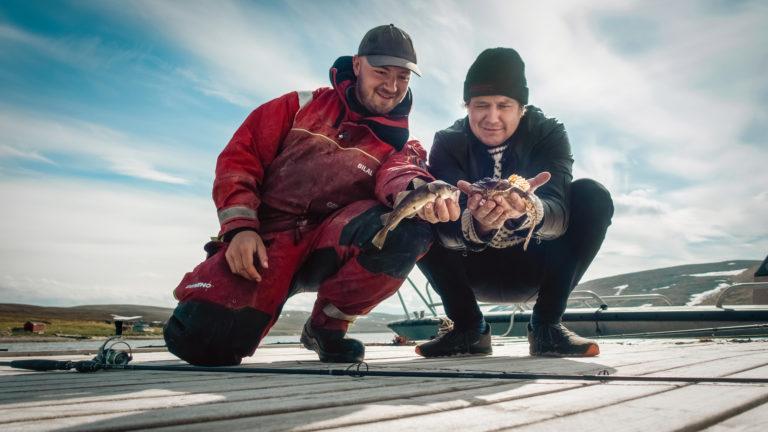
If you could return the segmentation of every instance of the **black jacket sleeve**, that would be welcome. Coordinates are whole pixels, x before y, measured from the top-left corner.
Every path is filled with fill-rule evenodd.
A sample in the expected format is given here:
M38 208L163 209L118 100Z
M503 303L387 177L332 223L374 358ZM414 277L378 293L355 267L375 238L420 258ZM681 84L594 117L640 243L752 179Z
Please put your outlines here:
M526 148L531 152L522 161L521 174L530 178L541 172L548 171L552 177L547 183L537 189L535 194L542 202L544 213L543 219L535 230L536 237L542 239L554 239L564 234L568 226L568 210L570 206L570 186L572 182L572 170L573 160L569 140L564 126L552 118L538 122L527 138Z

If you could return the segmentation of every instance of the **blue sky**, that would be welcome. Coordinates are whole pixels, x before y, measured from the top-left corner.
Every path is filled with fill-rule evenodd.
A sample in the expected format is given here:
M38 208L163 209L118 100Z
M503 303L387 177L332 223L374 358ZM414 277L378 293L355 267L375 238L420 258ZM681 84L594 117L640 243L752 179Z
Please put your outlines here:
M203 259L202 244L219 230L210 194L216 157L248 113L258 105L287 92L328 86L327 69L338 56L354 54L363 34L375 25L394 23L411 33L424 76L411 79L415 100L411 118L412 133L429 149L433 134L465 114L460 104L465 72L476 56L487 47L515 47L525 59L531 102L566 124L575 156L574 177L592 177L611 190L617 210L605 244L583 280L672 265L739 259L762 260L768 252L768 173L768 3L760 1L479 1L218 1L0 1L0 6L0 199L4 203L0 226L0 302L58 305L124 303L174 306L171 292L183 274ZM286 308L309 309L311 295L294 297ZM400 312L399 303L394 297L377 308L380 312ZM401 291L414 308L418 299L408 288ZM412 278L421 286L424 278L415 271Z

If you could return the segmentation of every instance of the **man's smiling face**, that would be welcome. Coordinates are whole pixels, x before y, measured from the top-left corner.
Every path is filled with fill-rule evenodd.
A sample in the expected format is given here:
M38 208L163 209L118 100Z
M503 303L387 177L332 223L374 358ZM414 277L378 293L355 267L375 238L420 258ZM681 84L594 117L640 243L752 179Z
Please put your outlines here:
M377 67L370 65L365 57L359 56L353 56L353 67L357 80L355 92L358 99L368 110L376 114L385 115L394 109L404 98L406 94L411 75L411 71L405 68L396 66L385 66Z

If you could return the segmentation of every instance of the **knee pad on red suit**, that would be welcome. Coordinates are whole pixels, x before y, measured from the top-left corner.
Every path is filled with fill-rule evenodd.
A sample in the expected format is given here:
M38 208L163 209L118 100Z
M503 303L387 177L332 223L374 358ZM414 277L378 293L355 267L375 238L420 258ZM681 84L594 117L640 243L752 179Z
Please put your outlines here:
M256 288L256 283L234 274L231 271L225 257L227 243L219 243L211 255L212 250L206 245L209 256L190 272L186 273L179 284L174 290L174 295L179 302L183 302L195 300L221 305L231 309L236 309L251 306L252 291Z
M174 290L174 294L179 303L193 300L218 304L230 309L239 309L247 307L252 307L272 314L284 303L288 296L287 287L290 280L289 271L279 272L279 260L273 259L280 251L270 251L272 269L263 271L258 267L263 279L260 283L246 279L232 272L226 259L226 251L229 244L224 243L219 245L214 254L199 264L190 272L186 273L179 284Z
M406 219L401 221L396 228L388 233L386 241L381 250L372 245L371 240L382 227L381 216L392 210L382 205L375 205L349 221L344 227L339 238L339 245L356 245L362 249L356 260L365 269L373 273L383 273L401 279L406 277L420 257L426 253L432 240L431 226L427 223L416 219Z
M208 366L223 366L240 364L242 358L253 354L261 339L263 333L273 318L267 313L250 308L233 310L217 304L199 301L182 302L177 306L164 329L164 336L169 352L193 365Z
M412 219L402 221L394 230L389 232L384 247L380 251L373 246L364 249L357 259L358 263L365 269L374 273L383 273L399 279L405 279L415 265L419 258L426 254L432 241L432 230L430 224Z

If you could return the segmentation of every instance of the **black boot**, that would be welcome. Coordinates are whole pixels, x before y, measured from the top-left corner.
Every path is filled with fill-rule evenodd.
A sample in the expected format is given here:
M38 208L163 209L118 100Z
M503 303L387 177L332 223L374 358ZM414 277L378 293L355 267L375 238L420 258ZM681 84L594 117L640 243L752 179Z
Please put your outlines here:
M346 332L342 330L332 330L316 328L311 325L311 318L305 323L300 340L305 348L315 351L319 356L320 361L330 363L351 363L363 361L365 348L361 342L355 339L345 338Z
M560 323L554 324L536 324L534 329L529 322L527 334L530 350L530 355L535 356L568 357L590 357L599 355L599 349L598 345L595 341L581 337L568 329Z
M465 330L459 330L455 328L433 340L420 345L415 348L416 353L424 357L437 357L457 355L461 354L484 355L488 355L492 354L491 338L491 332L490 325L486 323L486 328L485 332L481 333L473 329Z

